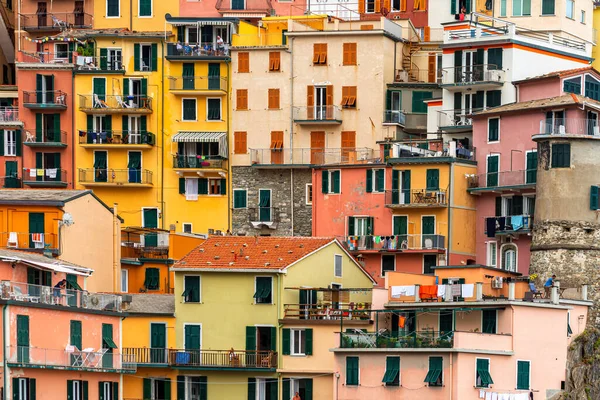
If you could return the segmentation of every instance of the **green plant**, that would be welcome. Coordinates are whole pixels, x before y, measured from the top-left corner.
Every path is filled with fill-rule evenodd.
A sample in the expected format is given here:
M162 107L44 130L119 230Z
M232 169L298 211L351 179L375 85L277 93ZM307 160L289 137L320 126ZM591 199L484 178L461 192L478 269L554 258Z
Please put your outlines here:
M84 46L81 45L77 46L77 52L82 56L90 57L94 55L94 46L91 44L87 44Z

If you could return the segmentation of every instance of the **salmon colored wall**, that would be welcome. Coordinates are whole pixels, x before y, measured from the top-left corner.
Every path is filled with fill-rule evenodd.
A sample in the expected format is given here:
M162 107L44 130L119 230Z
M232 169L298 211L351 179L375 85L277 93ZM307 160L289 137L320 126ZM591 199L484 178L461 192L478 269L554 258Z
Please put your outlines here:
M419 274L423 272L423 255L420 253L397 253L395 255L396 259L395 270L398 271L410 273ZM364 268L377 282L377 286L383 286L385 277L382 274L382 254L378 252L377 254L369 253L362 253L364 260Z
M99 399L99 382L119 382L119 374L92 372L66 371L37 369L11 369L11 375L9 381L10 388L5 388L6 393L12 393L12 378L32 378L36 379L36 399L42 400L67 399L67 380L83 380L88 382L88 399Z
M14 283L20 283L27 284L27 271L28 267L23 264L19 264L14 268L12 268L10 263L4 262L0 262L0 280L6 280L10 281ZM52 286L64 279L66 279L66 273L61 272L51 273L52 279ZM84 288L84 276L77 276L77 281L80 286ZM21 289L25 292L27 288L23 287Z
M539 81L525 82L518 85L518 101L522 102L559 96L562 94L562 89L560 85L560 79L557 78L553 79L541 80Z
M577 305L573 305L572 311L571 309L569 315L570 325L573 332L573 335L570 336L568 341L570 345L571 341L585 330L587 318L588 310L588 306Z

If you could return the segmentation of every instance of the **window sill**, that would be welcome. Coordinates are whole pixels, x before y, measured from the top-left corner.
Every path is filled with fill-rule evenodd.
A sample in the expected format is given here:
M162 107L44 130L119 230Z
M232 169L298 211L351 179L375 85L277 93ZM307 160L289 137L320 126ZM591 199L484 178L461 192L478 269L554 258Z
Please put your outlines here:
M308 355L304 354L290 354L291 357L305 357Z
M204 122L224 122L224 120L207 120Z
M498 140L494 141L488 141L487 144L496 144L501 142Z
M566 16L565 18L570 20L575 21L575 18L570 17Z
M531 17L531 15L513 15L512 18L518 18L527 17Z
M538 16L543 17L555 17L558 15L554 14L541 14Z

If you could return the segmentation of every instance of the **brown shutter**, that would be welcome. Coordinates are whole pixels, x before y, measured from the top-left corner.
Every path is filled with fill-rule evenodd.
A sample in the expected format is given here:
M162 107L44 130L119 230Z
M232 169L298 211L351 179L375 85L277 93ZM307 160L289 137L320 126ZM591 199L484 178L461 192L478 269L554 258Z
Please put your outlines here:
M389 12L391 9L391 4L390 0L384 0L384 8Z
M283 131L271 131L271 164L283 164Z
M280 107L280 102L279 89L269 89L268 92L268 108L271 109L279 109Z
M316 42L313 46L313 64L318 64L319 62L321 51L321 44L317 43Z
M381 0L375 0L375 13L380 13L381 9Z
M314 118L314 86L308 84L307 89L307 119L310 119L309 120Z
M247 133L238 131L239 132L234 132L234 153L237 154L246 154L247 152Z
M270 52L269 55L269 70L272 71L279 71L280 69L280 53L278 52Z
M430 26L426 26L425 28L424 26L424 40L425 42L429 42L430 40Z
M325 43L323 44L321 44L321 51L319 61L320 64L326 64L327 62L327 44Z
M357 43L351 43L350 62L351 65L357 65Z
M247 89L237 89L236 92L236 110L247 110L248 108L248 100Z
M406 12L407 6L407 0L400 0L400 11L402 12Z
M326 119L333 119L334 117L333 102L333 85L327 85L326 88Z
M428 82L431 83L435 83L436 79L436 56L431 54L428 57Z
M340 303L348 303L349 301L349 291L340 291L339 294L339 299Z
M356 106L357 94L357 88L356 86L352 86L347 88L348 101L347 105L350 107L354 107Z
M342 106L346 106L348 102L348 97L347 88L349 87L343 86L342 89L342 99L341 104Z
M247 52L239 52L238 55L238 73L248 73L249 71L249 53Z
M322 164L323 160L325 145L325 132L321 131L313 131L310 133L311 145L311 164Z
M358 3L358 10L359 14L364 14L365 12L365 1L367 0L359 0Z
M341 136L341 140L342 156L343 160L347 162L351 161L351 154L355 158L356 137L356 133L353 131L342 131Z
M349 51L348 45L349 45L348 43L344 43L343 46L343 65L349 65L349 54L348 49Z

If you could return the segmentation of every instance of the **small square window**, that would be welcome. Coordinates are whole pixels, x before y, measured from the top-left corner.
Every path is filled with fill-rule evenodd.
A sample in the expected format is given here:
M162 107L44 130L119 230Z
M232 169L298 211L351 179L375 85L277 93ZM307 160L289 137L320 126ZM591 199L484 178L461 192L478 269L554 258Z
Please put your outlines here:
M312 184L306 184L306 205L312 205L313 197L313 188Z
M192 233L192 223L183 223L182 225L184 234L185 233Z
M552 145L551 160L551 168L566 168L570 167L570 143L556 143Z

